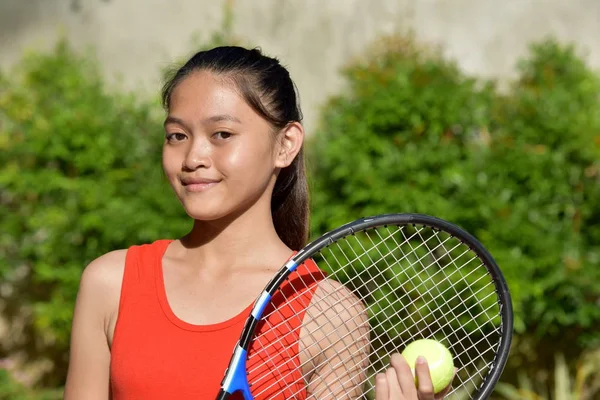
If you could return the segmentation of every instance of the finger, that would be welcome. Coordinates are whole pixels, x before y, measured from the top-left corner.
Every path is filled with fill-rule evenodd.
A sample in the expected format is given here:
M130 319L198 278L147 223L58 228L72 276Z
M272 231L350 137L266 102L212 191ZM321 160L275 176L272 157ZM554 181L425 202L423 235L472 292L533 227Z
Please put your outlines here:
M417 357L416 363L415 370L418 382L418 398L421 400L434 400L434 394L433 385L431 380L429 368L426 361L424 357Z
M417 397L417 391L415 383L415 378L412 371L410 367L402 355L395 353L390 357L390 362L396 373L402 393L407 399L412 399Z
M376 396L376 400L389 400L389 391L387 379L386 374L382 373L380 373L376 375L376 383L375 388Z
M389 396L389 400L399 400L404 399L402 388L401 388L398 376L394 368L388 368L386 371L386 377L388 382Z

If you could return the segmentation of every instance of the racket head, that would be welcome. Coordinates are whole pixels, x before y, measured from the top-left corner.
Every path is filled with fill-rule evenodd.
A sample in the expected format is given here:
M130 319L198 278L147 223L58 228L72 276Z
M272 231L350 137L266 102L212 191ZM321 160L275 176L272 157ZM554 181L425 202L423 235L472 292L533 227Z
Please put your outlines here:
M360 219L346 224L314 240L293 256L270 281L256 301L247 320L224 377L218 399L227 399L232 393L240 392L246 400L253 399L273 398L272 394L262 389L252 390L249 379L261 380L256 375L268 373L256 367L258 356L251 358L262 351L252 348L261 339L265 340L264 325L276 326L270 319L281 303L274 299L291 286L290 281L297 274L306 289L303 307L313 306L319 286L330 286L331 278L349 287L360 301L368 315L369 329L368 337L372 344L369 349L369 378L362 381L361 385L368 385L367 393L359 398L372 398L374 374L385 368L387 359L375 354L382 351L388 355L394 351L401 352L403 347L411 341L422 338L434 338L444 342L454 353L460 351L460 357L455 357L455 364L458 368L450 398L481 399L489 397L506 364L512 338L513 324L512 303L509 290L501 271L492 256L474 236L450 222L424 214L387 214ZM386 283L404 273L404 281L409 282L417 296L413 299L404 292L404 305L407 309L415 302L420 302L421 311L428 303L444 301L447 297L433 296L431 292L447 293L459 281L461 286L450 293L455 305L453 309L462 307L468 310L452 315L453 320L440 322L451 327L434 332L421 327L435 316L417 321L408 314L401 314L394 302L383 302L382 298L394 297L393 291L361 293L360 285L367 286L364 279L357 285L351 281L362 273L366 270L366 282L376 287L382 278ZM349 238L354 238L359 243L358 252L353 249L354 260L349 260L344 267L350 270L344 271L325 259L325 252L344 252L340 243L350 244ZM471 340L469 347L460 349L452 347L452 340L462 342L461 333L469 335L468 330L484 330L476 319L483 319L487 330L492 323L492 339L485 335L475 343ZM477 268L479 274L472 274L456 264L450 253L459 247L463 250L461 257L468 251L478 263L469 268ZM404 338L393 343L387 339L390 330L396 330L394 323L399 324L408 316L409 323L398 336ZM386 271L393 270L396 275L388 280L377 274L375 281L370 271L378 263L384 263ZM410 274L417 276L433 265L427 265L422 261L425 256L436 258L438 272L426 274L424 278L410 278ZM403 240L393 239L383 252L376 247L390 238L382 238L379 230L391 230L391 237L401 232ZM482 367L474 365L470 355L487 344L486 354L493 353L477 361L488 363ZM319 271L325 271L326 276L314 274L314 269L309 268L309 274L304 276L298 271L313 260L317 260ZM483 305L460 306L467 294L470 302L485 302L486 309L474 315L469 309ZM424 249L410 245L411 239L416 243L425 243L435 236L439 245L432 249L426 245ZM477 383L468 376L459 376L474 371L480 375ZM286 398L295 397L299 389L287 389ZM374 243L368 232L376 232L380 243ZM438 257L432 254L441 247L445 253ZM268 342L277 342L285 339L269 337ZM432 278L444 270L451 270L450 275L444 271L436 280ZM376 248L376 261L368 252ZM301 369L297 359L292 368ZM306 276L316 280L306 284ZM436 304L436 310L443 308L445 304ZM450 244L457 244L450 251L446 247ZM415 288L429 286L425 292ZM439 288L443 282L446 287L443 292ZM394 251L399 249L401 256L394 255ZM344 297L346 308L350 297ZM279 352L287 352L287 348L279 348ZM360 242L366 238L366 248ZM491 308L492 318L486 315ZM401 250L408 243L408 251ZM344 306L336 312L344 313ZM391 308L394 312L381 313ZM261 364L268 364L269 360L265 359ZM433 324L440 325L439 321L433 320ZM381 346L374 345L378 339ZM449 315L455 312L448 308ZM265 348L273 345L264 343ZM470 327L468 320L473 317ZM294 351L304 351L295 347ZM250 363L254 369L248 370ZM391 253L391 259L385 259ZM450 260L440 261L445 257ZM460 384L456 386L457 377ZM291 374L289 367L286 373Z

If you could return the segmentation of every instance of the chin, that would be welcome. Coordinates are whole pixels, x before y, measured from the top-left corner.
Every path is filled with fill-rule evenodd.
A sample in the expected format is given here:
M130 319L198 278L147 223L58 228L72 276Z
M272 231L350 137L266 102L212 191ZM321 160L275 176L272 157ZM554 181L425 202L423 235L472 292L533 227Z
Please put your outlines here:
M178 193L179 200L188 216L193 219L203 221L212 221L220 219L228 215L231 211L227 205L223 196L209 196L194 194L189 194L183 191Z
M247 195L247 193L237 193L237 195L230 193L216 193L196 195L190 195L181 192L179 198L188 216L193 219L199 221L215 221L223 219L231 219L244 213L255 206L262 196L259 195ZM270 206L270 197L267 202Z
M184 209L189 217L195 220L204 221L213 221L221 219L225 217L230 214L230 211L223 208L223 206L218 207L202 206L203 207L194 206L192 207L184 205Z
M188 216L193 219L199 221L204 221L231 220L243 214L251 208L254 203L250 202L235 203L231 201L227 202L223 201L212 201L208 202L183 202L184 208Z

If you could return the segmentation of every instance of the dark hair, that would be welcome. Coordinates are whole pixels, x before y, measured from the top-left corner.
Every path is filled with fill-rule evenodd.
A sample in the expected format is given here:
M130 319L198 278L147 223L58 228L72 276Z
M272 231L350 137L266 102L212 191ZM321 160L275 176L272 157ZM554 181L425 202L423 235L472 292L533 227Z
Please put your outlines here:
M302 116L296 88L288 72L277 59L266 56L258 49L251 50L235 46L223 46L199 52L193 56L166 81L162 93L162 102L165 109L169 109L171 93L178 84L193 72L205 70L231 79L246 102L278 131L282 129L291 122L301 122ZM303 150L302 148L291 165L281 170L276 181L271 200L271 211L276 231L283 242L292 249L298 250L304 246L308 238L309 210L308 188L305 170Z

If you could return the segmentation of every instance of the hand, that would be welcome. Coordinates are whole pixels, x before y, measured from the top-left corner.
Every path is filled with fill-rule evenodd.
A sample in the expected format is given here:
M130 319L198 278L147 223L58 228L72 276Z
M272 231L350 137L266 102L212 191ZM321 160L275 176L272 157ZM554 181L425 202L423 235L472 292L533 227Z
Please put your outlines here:
M416 385L410 367L401 354L396 353L391 356L391 367L386 370L385 373L381 373L376 376L376 400L434 400L443 399L446 394L451 390L451 384L436 395L433 391L433 386L426 360L422 358L418 358L415 368L415 373L418 379L418 388Z

